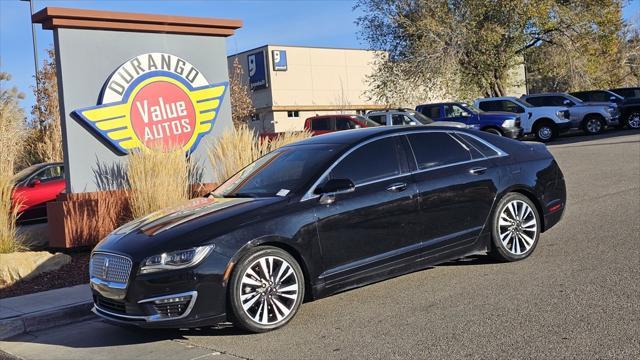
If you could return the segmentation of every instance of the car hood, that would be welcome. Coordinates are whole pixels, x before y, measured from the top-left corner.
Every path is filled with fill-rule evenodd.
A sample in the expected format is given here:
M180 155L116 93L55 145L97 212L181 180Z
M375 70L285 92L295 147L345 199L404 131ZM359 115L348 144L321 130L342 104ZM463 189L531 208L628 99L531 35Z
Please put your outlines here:
M285 200L281 197L269 198L218 198L208 197L194 199L172 208L164 209L128 223L115 230L104 239L95 247L94 251L104 251L128 255L134 258L150 256L154 254L197 246L242 225L243 223L254 219L248 213Z

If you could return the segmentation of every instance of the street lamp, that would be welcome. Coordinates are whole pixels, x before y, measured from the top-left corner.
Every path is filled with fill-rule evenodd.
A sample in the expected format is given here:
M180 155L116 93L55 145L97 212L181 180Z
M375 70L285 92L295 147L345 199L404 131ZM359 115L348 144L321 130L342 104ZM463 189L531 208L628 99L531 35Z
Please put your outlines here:
M35 25L32 21L32 17L34 13L34 5L32 0L19 0L21 1L25 1L29 2L30 6L30 20L32 24L31 31L32 29L32 38L33 48L34 64L36 84L35 83L36 89L36 105L38 116L38 120L40 120L40 111L38 97L39 93L38 70L38 54L37 45L36 30Z

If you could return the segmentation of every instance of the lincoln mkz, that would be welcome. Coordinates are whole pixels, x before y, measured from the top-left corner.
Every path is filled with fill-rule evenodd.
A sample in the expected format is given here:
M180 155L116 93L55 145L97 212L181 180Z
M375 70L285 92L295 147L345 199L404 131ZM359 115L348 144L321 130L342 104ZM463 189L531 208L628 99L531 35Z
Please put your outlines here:
M263 156L223 183L209 196L193 200L177 208L157 212L127 224L110 234L96 246L91 256L90 279L96 314L112 322L150 327L192 328L230 323L252 332L263 332L284 326L293 318L303 301L322 298L339 292L473 254L487 253L504 262L523 260L532 254L542 233L561 221L566 199L565 181L559 166L543 144L513 140L473 130L441 127L379 127L345 131L319 136L289 145Z

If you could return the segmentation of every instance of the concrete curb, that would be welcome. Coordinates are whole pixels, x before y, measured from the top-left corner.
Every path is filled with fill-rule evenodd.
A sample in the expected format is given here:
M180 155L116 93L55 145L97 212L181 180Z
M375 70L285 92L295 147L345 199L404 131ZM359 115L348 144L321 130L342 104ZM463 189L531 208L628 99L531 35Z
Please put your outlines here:
M55 308L4 319L0 320L0 340L7 339L24 333L41 330L84 320L96 316L90 311L93 305L90 301L73 304L67 306Z

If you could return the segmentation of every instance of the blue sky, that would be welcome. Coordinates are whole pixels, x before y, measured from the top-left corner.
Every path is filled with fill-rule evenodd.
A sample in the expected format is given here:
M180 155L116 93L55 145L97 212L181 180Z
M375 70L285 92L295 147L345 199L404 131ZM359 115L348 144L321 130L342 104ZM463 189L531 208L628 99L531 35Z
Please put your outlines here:
M313 46L344 47L366 47L357 38L357 28L353 21L360 15L358 11L353 11L354 1L340 0L305 1L301 0L277 1L256 0L252 1L186 0L103 0L99 1L81 0L33 0L36 11L48 6L67 7L147 13L241 19L244 23L243 28L239 29L234 36L227 38L227 49L230 54L266 44L306 45ZM0 68L13 76L10 86L16 86L27 95L21 104L28 109L33 102L32 90L34 70L29 9L29 3L17 0L0 0ZM53 44L52 32L43 30L37 25L38 48L41 59L44 55L44 50ZM640 0L632 0L624 9L624 17L637 23L640 12Z

